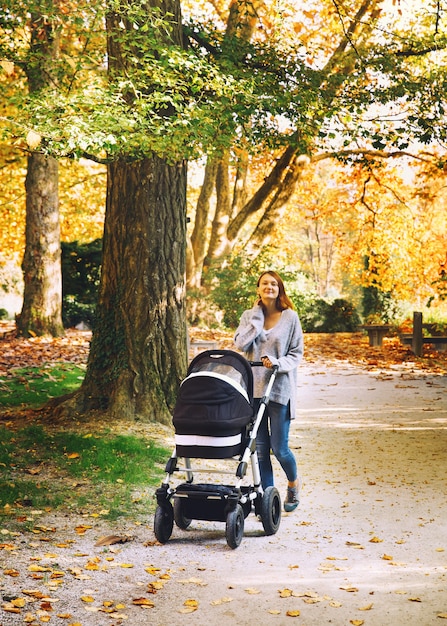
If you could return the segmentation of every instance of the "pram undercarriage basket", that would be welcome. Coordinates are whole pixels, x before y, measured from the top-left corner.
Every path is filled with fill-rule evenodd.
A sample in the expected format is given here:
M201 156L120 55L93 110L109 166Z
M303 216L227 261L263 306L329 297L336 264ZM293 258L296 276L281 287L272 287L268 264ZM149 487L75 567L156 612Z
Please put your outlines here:
M262 488L256 448L256 436L276 374L274 370L256 416L253 409L253 378L251 367L263 363L250 363L239 353L228 350L209 350L198 355L193 359L180 389L173 415L173 422L175 429L175 448L166 465L166 477L160 488L156 492L157 504L154 521L154 533L159 543L166 543L171 537L174 523L181 529L186 530L193 520L220 521L226 523L226 541L231 548L239 547L244 531L244 520L252 510L261 518L264 530L267 535L275 534L279 528L281 516L281 502L278 490L274 487ZM232 474L235 479L235 484L194 483L194 473ZM192 468L191 459L210 459L217 462L226 459L236 464L236 471L199 466ZM171 485L171 478L178 473L185 473L186 480L175 487ZM251 466L251 482L247 476L247 468ZM183 466L178 462L181 458L184 462Z

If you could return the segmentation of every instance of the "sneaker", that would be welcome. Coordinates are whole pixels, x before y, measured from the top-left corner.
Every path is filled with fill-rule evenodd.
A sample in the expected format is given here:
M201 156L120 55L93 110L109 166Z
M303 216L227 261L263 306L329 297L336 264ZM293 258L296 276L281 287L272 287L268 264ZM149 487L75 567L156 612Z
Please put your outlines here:
M299 496L299 492L298 487L287 487L287 491L286 496L284 503L284 508L285 512L291 512L295 510L298 506L300 502Z

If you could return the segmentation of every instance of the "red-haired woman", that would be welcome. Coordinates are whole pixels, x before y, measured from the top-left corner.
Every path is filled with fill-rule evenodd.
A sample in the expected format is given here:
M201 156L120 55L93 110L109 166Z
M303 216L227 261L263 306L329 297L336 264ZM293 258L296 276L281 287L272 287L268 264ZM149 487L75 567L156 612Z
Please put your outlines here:
M259 401L263 396L271 373L267 371L277 364L278 371L270 396L270 400L258 431L257 446L262 485L264 489L274 484L273 472L270 454L270 449L278 460L286 475L288 482L284 508L287 512L293 511L299 505L301 480L298 474L296 459L289 446L289 435L290 419L295 418L297 383L297 367L303 357L303 335L300 321L291 301L287 295L281 277L274 271L269 270L261 274L257 283L257 301L253 308L243 313L234 338L236 347L244 352L247 359L253 361L262 361L264 367L253 367L255 410L259 405Z

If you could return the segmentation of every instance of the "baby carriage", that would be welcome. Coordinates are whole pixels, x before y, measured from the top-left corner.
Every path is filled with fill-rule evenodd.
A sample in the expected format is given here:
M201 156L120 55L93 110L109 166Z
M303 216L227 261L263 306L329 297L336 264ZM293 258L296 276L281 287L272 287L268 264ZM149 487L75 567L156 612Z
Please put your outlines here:
M261 520L266 535L274 535L279 528L281 517L281 502L278 490L273 486L262 489L256 446L256 435L266 407L276 374L277 368L273 368L270 379L256 415L253 408L253 379L252 366L262 366L262 362L249 362L239 353L229 350L209 350L199 354L191 361L186 376L181 385L173 415L173 422L175 430L175 448L166 465L166 478L156 493L157 505L154 521L154 533L160 543L166 543L171 536L174 523L181 529L187 530L192 520L221 521L226 523L226 538L228 546L234 549L240 545L244 531L244 520L252 510ZM194 483L194 473L205 473L230 474L234 476L234 484ZM237 465L233 471L192 466L191 459L211 459L214 466L227 460ZM179 472L186 476L186 481L175 487L170 485L172 476ZM246 474L251 464L251 482ZM180 466L179 459L183 459L184 465Z

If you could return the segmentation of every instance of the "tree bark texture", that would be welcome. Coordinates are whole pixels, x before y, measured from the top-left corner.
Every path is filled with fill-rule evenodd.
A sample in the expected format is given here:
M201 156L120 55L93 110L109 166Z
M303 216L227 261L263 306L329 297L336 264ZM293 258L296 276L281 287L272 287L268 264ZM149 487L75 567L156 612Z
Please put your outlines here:
M25 336L40 335L61 336L64 332L62 321L62 285L58 186L58 164L55 159L36 153L29 155L25 185L26 191L26 238L25 251L22 266L24 278L24 297L22 310L17 322L19 332Z
M25 184L26 192L26 226L25 249L22 267L24 276L24 296L22 310L17 322L18 332L25 336L34 335L44 335L59 336L64 334L62 319L62 283L58 181L58 163L54 158L38 153L32 153L28 159L28 166ZM37 92L49 85L55 85L54 66L59 54L59 28L57 21L48 17L53 10L51 0L48 4L48 15L43 11L31 12L30 25L31 37L29 61L25 68L30 92Z
M169 165L155 156L136 163L120 161L109 165L102 273L96 325L93 334L86 377L81 392L79 409L83 411L95 408L104 409L113 417L171 423L171 413L180 383L186 371L187 361L186 349L187 341L184 282L186 247L186 164Z

